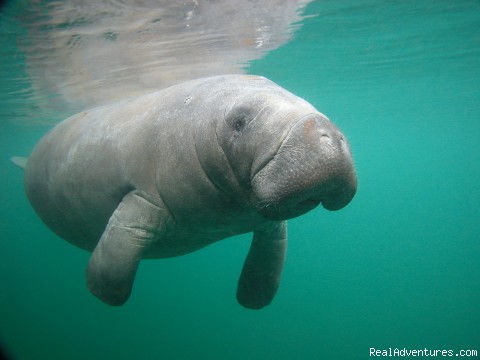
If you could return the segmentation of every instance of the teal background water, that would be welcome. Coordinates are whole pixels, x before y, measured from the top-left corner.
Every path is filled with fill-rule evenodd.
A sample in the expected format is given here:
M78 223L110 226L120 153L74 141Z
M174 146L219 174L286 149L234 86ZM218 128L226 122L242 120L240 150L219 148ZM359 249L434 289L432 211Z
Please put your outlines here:
M249 235L232 238L184 257L143 262L137 276L133 296L125 306L113 309L97 300L85 289L84 271L89 255L59 239L42 224L30 207L22 190L22 173L7 162L10 155L27 154L47 128L16 124L11 105L4 103L0 111L0 340L14 359L367 359L370 348L445 349L480 349L480 114L480 3L476 1L314 1L304 12L318 16L307 18L291 42L250 65L249 72L264 75L311 102L334 121L351 141L360 183L356 199L345 209L332 213L318 209L289 222L289 249L281 287L272 305L260 311L245 310L235 302L236 283L251 239ZM2 36L2 59L16 43L10 36ZM2 92L10 91L18 85L2 82Z

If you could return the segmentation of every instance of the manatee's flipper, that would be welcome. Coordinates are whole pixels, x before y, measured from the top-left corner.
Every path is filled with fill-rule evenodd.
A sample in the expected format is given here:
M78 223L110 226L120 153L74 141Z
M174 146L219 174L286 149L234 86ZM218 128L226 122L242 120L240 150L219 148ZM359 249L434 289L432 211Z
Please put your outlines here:
M242 306L252 309L259 309L269 304L273 299L278 288L285 259L287 244L287 229L286 220L275 224L273 228L254 232L253 240L240 277L237 290L237 300Z
M103 301L111 305L121 305L129 298L138 266L143 252L153 242L163 235L169 214L167 210L152 203L146 199L143 192L135 190L126 195L112 215L104 232L93 252L87 268L87 286L92 293Z
M11 157L10 159L14 165L15 165L20 168L24 170L26 166L28 159L29 158L23 157L13 156L15 157Z

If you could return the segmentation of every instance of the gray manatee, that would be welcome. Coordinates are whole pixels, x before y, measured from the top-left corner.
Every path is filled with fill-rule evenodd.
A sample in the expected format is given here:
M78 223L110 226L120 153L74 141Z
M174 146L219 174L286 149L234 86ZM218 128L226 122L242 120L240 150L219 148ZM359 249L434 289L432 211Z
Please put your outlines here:
M356 192L357 180L348 143L339 130L310 104L263 77L243 75L228 75L189 81L154 93L81 112L56 125L35 147L25 167L25 190L31 204L45 224L59 236L77 246L92 252L87 269L87 284L92 293L110 305L122 305L130 295L140 259L173 257L192 252L224 238L253 231L253 240L238 283L237 300L243 306L254 309L262 308L272 301L279 284L287 246L287 220L306 213L320 204L328 210L337 210L348 204Z

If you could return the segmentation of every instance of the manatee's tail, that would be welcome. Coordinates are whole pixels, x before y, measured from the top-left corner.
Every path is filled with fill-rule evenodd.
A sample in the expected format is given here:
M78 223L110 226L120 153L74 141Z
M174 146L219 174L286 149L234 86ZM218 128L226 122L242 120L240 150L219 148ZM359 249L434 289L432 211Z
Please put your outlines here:
M13 164L20 168L24 170L27 164L28 158L24 157L20 157L15 156L10 158L10 159L13 163Z

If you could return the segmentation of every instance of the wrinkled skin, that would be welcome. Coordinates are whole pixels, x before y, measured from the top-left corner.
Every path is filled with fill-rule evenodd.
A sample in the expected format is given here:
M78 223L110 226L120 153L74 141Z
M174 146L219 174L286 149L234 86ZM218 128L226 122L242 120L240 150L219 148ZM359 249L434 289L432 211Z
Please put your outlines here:
M45 223L61 237L77 246L93 252L87 270L87 284L91 292L110 305L122 305L129 297L140 259L171 257L188 253L230 236L250 232L255 233L239 282L236 299L245 307L257 309L270 303L278 287L285 257L287 239L286 220L303 214L322 204L327 210L337 210L348 204L356 192L356 176L348 143L341 133L327 118L308 103L262 77L233 75L200 79L184 83L152 94L79 113L56 126L36 146L26 166L25 187L31 204Z

